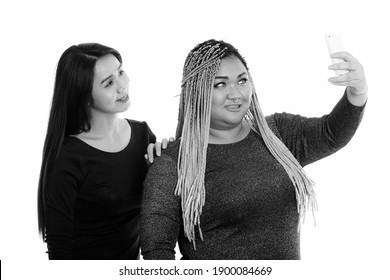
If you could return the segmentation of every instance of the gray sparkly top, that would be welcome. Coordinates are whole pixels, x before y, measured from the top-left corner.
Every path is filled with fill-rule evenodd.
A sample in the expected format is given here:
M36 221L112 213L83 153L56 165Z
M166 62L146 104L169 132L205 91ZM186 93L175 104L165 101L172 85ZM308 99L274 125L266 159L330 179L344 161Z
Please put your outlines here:
M205 180L206 199L202 212L200 224L204 238L204 242L200 238L196 227L196 249L184 236L180 198L174 195L177 179L177 158L180 139L171 144L150 168L144 185L143 200L141 210L141 248L144 259L174 259L177 240L184 259L300 259L300 235L298 231L298 213L294 187L285 170L270 153L259 135L251 131L244 140L230 144L208 144ZM267 117L268 125L275 134L290 150L302 166L306 165L332 154L347 144L354 134L361 120L365 106L359 107L353 106L344 95L331 113L320 118L310 118L284 113L277 113Z

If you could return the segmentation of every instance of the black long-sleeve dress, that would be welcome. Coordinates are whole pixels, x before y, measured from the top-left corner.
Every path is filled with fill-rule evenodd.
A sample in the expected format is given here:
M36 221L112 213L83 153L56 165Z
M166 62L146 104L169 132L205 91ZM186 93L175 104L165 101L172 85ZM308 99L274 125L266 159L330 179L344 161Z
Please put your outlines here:
M156 138L145 122L128 120L131 130L131 138L126 148L116 153L105 152L97 149L74 137L66 137L59 156L54 163L48 177L46 199L46 240L50 259L137 259L139 255L139 218L143 184L148 167L144 157L148 144L155 142Z

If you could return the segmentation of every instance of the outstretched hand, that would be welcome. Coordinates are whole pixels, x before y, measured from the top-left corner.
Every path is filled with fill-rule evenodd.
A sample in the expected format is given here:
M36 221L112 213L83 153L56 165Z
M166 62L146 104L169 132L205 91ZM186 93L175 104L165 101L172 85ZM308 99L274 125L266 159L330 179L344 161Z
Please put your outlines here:
M332 70L347 70L348 72L344 74L334 77L329 78L329 82L335 85L340 86L347 86L347 92L349 101L353 104L357 106L361 106L366 102L368 89L365 73L363 67L357 59L353 57L350 53L346 52L339 52L329 55L333 58L337 58L345 61L330 65L328 68Z
M147 150L147 154L145 154L145 159L149 160L150 163L153 163L155 154L157 156L161 156L161 152L162 150L167 148L169 142L173 142L175 139L174 137L170 137L169 140L165 138L163 138L161 142L151 143L148 145Z

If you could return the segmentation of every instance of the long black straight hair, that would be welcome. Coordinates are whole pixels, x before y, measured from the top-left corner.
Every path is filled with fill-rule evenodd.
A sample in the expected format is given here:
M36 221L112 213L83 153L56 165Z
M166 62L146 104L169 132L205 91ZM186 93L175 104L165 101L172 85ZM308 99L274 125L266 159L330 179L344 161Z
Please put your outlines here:
M46 199L46 187L47 177L53 163L59 154L65 137L71 135L75 135L91 129L90 118L91 120L89 104L92 102L92 90L96 63L98 59L109 54L113 55L122 63L121 55L115 49L96 43L83 43L85 44L74 45L65 50L59 60L55 77L54 91L51 106L47 130L43 148L42 162L41 167L38 186L38 220L39 232L45 240L46 218L45 217Z

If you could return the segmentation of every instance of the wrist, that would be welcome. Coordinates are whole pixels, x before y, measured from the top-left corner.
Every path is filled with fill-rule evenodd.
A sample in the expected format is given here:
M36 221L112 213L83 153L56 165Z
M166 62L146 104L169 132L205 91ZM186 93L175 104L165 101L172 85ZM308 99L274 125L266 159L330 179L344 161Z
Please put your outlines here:
M347 95L349 102L353 105L358 107L362 106L366 103L368 94L367 94L368 92L367 87L365 90L358 93L354 92L352 88L351 87L347 87L346 92L347 90Z

